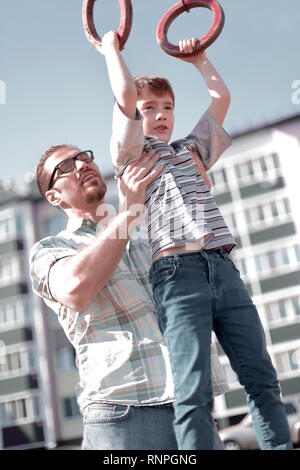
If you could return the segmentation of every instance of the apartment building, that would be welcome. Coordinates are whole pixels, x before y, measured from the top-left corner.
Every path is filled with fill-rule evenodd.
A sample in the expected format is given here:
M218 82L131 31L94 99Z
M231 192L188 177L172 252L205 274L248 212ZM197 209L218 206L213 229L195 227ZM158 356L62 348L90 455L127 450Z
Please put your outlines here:
M284 401L292 397L298 399L300 409L300 215L298 207L300 198L298 175L300 168L300 114L233 136L233 145L214 167L211 176L213 184L213 191L222 212L235 237L237 246L231 254L239 268L241 275L258 309L265 330L268 349L279 375ZM215 408L216 416L225 425L233 423L248 411L245 394L229 364L228 360L220 348L220 357L226 371L231 389L225 396L217 399Z
M28 250L31 244L35 239L32 205L35 201L36 195L31 193L30 184L18 189L14 188L11 182L6 181L1 184L0 195L0 347L0 448L4 449L25 448L30 448L52 443L52 414L49 410L48 392L47 385L50 381L48 365L41 351L44 349L44 330L35 300L31 292L28 270ZM27 198L29 194L32 201Z

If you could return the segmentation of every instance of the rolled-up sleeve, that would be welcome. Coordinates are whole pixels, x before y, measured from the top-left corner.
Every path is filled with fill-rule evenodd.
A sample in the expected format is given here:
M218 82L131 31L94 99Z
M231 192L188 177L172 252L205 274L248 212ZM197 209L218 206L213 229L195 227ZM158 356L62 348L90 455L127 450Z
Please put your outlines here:
M128 163L138 158L142 152L144 144L144 138L142 126L142 117L139 111L137 110L135 119L130 119L122 113L117 102L114 107L113 113L112 134L110 144L110 151L115 173L116 176L120 176L124 171Z
M225 130L208 111L206 111L190 134L185 139L195 142L201 159L207 169L211 168L216 162L226 149L230 146L232 142L230 137Z
M57 237L47 237L34 245L31 250L29 259L30 267L30 276L31 278L33 291L39 296L51 301L55 300L52 295L49 284L49 272L54 263L63 258L74 255L78 252L67 245L66 241Z

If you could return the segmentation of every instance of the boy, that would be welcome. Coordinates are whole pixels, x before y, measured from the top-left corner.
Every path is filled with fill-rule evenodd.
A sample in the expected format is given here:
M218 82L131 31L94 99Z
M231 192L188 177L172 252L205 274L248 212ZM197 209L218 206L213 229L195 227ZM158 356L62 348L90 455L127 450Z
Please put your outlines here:
M116 33L111 32L104 36L100 51L105 55L111 86L117 102L114 110L113 131L111 146L112 156L117 175L121 176L127 164L141 153L144 142L141 127L145 136L146 144L160 154L164 169L148 188L146 197L148 232L153 261L150 274L160 325L170 353L175 390L175 430L179 449L214 449L213 422L211 410L212 396L210 372L210 354L211 332L214 331L247 393L248 401L259 443L262 449L290 449L291 445L285 410L280 397L280 389L276 373L266 349L264 334L256 309L234 265L228 255L235 243L201 173L197 171L195 161L202 161L208 170L230 144L230 139L222 127L230 102L230 94L225 84L204 53L183 59L196 67L204 78L212 98L211 104L191 133L185 138L168 145L174 125L174 97L172 89L165 79L146 77L133 79L121 55ZM196 39L179 42L181 51L191 52L196 44Z

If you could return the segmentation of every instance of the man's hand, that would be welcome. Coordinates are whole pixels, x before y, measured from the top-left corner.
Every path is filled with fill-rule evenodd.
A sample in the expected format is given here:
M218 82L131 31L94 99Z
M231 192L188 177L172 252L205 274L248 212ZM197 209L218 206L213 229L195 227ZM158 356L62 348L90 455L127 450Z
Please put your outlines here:
M154 165L157 163L160 157L153 149L148 152L144 151L138 159L128 164L123 174L119 180L119 188L120 212L125 210L131 212L131 210L136 211L136 207L140 204L141 208L145 204L146 192L147 188L155 179L159 175L163 168L163 163L153 170Z

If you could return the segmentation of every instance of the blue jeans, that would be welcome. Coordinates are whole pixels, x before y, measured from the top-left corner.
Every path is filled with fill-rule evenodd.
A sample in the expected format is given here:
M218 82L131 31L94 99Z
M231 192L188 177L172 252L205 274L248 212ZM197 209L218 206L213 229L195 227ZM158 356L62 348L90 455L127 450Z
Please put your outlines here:
M187 253L160 258L153 263L150 272L150 277L157 306L160 327L164 335L170 354L175 390L175 430L179 449L214 449L214 444L211 406L212 394L210 356L211 333L213 329L218 339L247 394L248 402L259 444L261 449L292 449L285 409L280 397L280 389L276 372L267 353L264 332L256 309L240 277L239 272L225 250L202 250L196 253Z
M174 416L174 411L172 406L161 405L137 407L125 405L117 405L98 403L94 403L84 408L83 413L84 431L83 435L82 450L176 450L178 449L173 426ZM216 444L216 449L220 450L224 447L214 427L214 437Z

